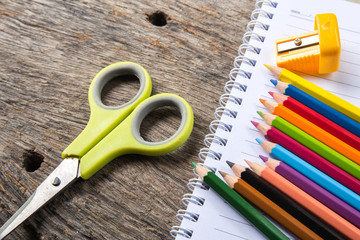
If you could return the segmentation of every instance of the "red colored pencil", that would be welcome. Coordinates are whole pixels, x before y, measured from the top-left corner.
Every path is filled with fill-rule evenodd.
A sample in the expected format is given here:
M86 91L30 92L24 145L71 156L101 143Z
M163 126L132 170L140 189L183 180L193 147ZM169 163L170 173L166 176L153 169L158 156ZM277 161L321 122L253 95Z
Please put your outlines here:
M257 122L251 121L256 128L270 141L275 142L279 144L296 155L323 172L337 181L355 192L360 195L360 181L351 175L344 171L338 167L312 151L277 129L271 126Z
M283 105L316 125L353 147L360 151L360 138L327 118L311 109L300 102L291 97L282 94L271 92L268 93L274 98L274 100L278 103Z

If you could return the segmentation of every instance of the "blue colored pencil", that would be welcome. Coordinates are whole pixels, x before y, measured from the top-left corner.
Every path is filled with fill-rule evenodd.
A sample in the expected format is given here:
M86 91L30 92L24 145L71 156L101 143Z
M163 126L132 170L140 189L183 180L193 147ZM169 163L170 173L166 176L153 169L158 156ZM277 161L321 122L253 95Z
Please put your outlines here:
M303 104L329 119L359 137L360 137L360 123L352 119L322 102L303 91L291 84L275 80L270 80L279 91L284 94L292 97Z
M280 145L273 143L269 141L264 141L257 138L257 142L263 147L265 151L275 158L284 162L308 178L333 194L359 211L360 211L360 196L333 179L319 170L303 160Z

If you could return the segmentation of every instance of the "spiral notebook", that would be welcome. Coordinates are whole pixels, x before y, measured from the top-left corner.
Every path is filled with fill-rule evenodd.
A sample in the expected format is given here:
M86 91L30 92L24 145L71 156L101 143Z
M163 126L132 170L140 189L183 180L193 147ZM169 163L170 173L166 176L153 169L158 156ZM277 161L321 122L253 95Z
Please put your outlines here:
M342 49L339 70L334 73L320 76L300 75L325 89L357 106L360 106L360 40L360 26L356 20L360 10L360 5L356 1L334 0L311 0L282 0L270 1L258 0L256 4L239 49L239 56L235 57L234 66L230 73L229 79L224 88L225 92L220 98L220 107L215 110L215 120L210 125L210 133L205 138L205 148L200 150L199 157L204 164L210 168L232 173L225 160L228 160L246 166L244 159L264 164L257 155L267 155L254 139L263 137L253 126L250 121L263 122L256 112L257 110L268 112L259 101L259 98L273 100L267 92L271 91L278 92L269 81L273 76L262 64L275 65L275 39L313 31L315 15L321 13L335 13L338 20ZM245 219L233 209L212 190L207 188L198 178L189 179L188 187L193 193L185 194L182 202L187 210L178 210L177 219L182 222L180 226L173 227L171 233L177 239L216 240L221 239L233 240L238 239L266 239L263 235ZM291 238L296 238L279 226L281 230Z

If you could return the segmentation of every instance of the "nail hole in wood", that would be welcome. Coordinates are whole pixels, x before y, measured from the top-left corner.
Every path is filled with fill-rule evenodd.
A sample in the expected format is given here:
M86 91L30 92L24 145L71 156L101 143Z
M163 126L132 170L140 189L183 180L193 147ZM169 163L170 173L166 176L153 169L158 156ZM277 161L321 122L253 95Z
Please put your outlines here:
M148 18L147 18L150 23L156 26L165 26L167 23L168 17L164 12L160 11L156 11L156 12L147 15Z
M43 163L44 156L43 156L35 151L36 150L33 149L29 150L25 150L23 153L23 165L26 171L29 172L33 172L40 168L42 161Z

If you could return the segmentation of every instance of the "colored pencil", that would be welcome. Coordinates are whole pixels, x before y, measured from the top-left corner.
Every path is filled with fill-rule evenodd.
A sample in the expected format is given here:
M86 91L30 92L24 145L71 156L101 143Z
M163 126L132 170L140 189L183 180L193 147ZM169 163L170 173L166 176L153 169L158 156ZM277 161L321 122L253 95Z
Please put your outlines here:
M276 158L284 162L314 182L333 194L359 211L360 209L360 196L355 193L330 177L314 167L278 144L273 143L269 141L264 141L260 139L256 139L265 151Z
M337 138L309 121L282 105L277 103L262 99L260 99L264 106L268 109L271 114L277 115L283 118L295 126L299 128L312 136L335 150L341 154L347 157L358 164L360 164L360 152L354 148L342 141Z
M293 84L296 87L309 94L315 98L321 101L344 114L360 123L360 109L352 104L331 93L303 78L295 74L288 70L274 66L265 65L272 73L282 81Z
M202 180L206 183L221 197L243 216L259 230L266 236L271 239L290 239L286 236L268 220L257 210L237 193L219 178L216 174L209 170L195 163L191 163L195 169L195 172L199 175Z
M360 228L360 212L356 210L347 204L342 201L338 198L298 172L285 163L268 157L261 156L261 158L266 164L266 165L279 174L319 201L359 228Z
M275 80L270 80L280 92L284 94L292 97L303 104L317 112L327 118L346 129L354 134L360 138L360 124L356 121L338 111L322 102L291 84L290 84Z
M340 216L299 188L269 168L253 162L246 161L255 173L260 176L283 192L306 208L311 211L324 221L326 222L342 233L346 236L351 239L360 239L360 230Z
M284 106L298 114L314 124L348 144L354 148L360 151L360 138L337 124L320 114L291 97L279 93L269 92L269 93L273 98L276 102Z
M219 171L226 183L234 190L242 196L247 200L252 203L271 217L279 223L285 227L291 232L301 239L323 239L315 233L280 207L258 191L247 183L241 179L221 171Z
M301 222L321 237L325 239L344 239L343 235L335 230L306 209L293 200L283 193L249 169L237 164L235 164L229 161L226 161L236 176L240 178L256 189L279 206Z
M275 128L271 126L264 124L251 121L256 128L264 135L267 140L278 143L282 146L298 156L307 162L350 189L360 195L360 181L335 165L331 163L324 158L312 151L308 148L293 139Z
M267 124L276 128L282 132L295 140L313 151L326 159L347 172L356 178L360 180L360 166L331 148L319 141L303 131L293 125L282 118L271 114L265 113L259 111L258 113L264 120Z

